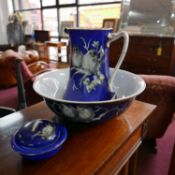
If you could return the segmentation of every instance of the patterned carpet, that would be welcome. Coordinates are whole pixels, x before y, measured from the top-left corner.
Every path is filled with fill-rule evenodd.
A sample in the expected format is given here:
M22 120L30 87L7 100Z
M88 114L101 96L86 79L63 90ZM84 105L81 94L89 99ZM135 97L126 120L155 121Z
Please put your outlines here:
M5 106L9 107L16 108L18 103L18 98L17 87L15 86L13 87L12 87L5 89L0 89L0 106Z
M158 139L157 140L158 151L157 154L150 153L147 143L142 144L142 145L139 151L138 158L138 162L137 175L168 175L168 171L170 163L172 151L173 151L173 147L175 143L175 121L173 121L169 126L166 132L162 138Z

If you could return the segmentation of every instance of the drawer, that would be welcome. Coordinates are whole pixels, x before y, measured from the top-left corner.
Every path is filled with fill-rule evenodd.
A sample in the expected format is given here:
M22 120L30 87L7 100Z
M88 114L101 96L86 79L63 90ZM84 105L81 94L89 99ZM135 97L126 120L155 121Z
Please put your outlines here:
M169 46L173 45L174 43L174 38L158 37L141 36L129 36L129 43L139 45L153 45L157 44L156 45L161 43L162 44ZM122 44L123 40L122 38L121 38L117 40L112 43L112 45L115 43Z
M138 55L136 56L140 56L142 55L154 57L155 56L162 58L165 57L170 58L172 53L172 47L163 46L159 47L160 46L156 44L154 45L143 45L129 44L128 53L132 53ZM161 52L160 54L160 50L161 48Z
M123 65L126 61L127 62L131 64L141 64L159 67L170 67L171 65L171 57L163 57L155 56L151 56L148 54L137 55L135 52L128 52L126 55L125 60L124 58L124 62ZM119 58L120 54L121 53L116 53L118 54L111 54L109 57L110 66L114 67L116 64Z
M174 41L174 39L173 38L159 37L154 37L138 36L130 36L129 39L130 43L134 44L143 45L151 45L160 44L160 43L166 46L167 45L168 47L173 45Z
M150 45L148 43L144 44L140 44L130 43L129 46L128 50L126 55L127 55L128 58L137 59L135 60L142 58L142 61L146 61L146 62L150 60L153 58L153 61L162 61L162 64L166 64L166 62L171 60L173 51L173 45L165 45L163 44L161 48L161 53L162 54L158 55L159 50L159 46L158 44ZM110 46L109 55L109 57L114 59L118 59L122 49L122 44L121 42L117 43L118 42L114 43ZM147 60L148 58L149 60Z
M121 69L122 69L138 74L148 74L163 75L169 75L170 73L169 74L169 69L166 67L158 67L146 65L140 64L131 64L127 62L128 63L122 64Z
M133 37L129 37L129 45L140 46L140 47L143 46L152 48L153 46L153 48L158 47L161 45L161 47L166 48L171 48L171 50L174 44L174 39L172 38L163 38L155 37L157 38L145 37L139 37L135 36ZM118 47L121 48L121 47L123 44L123 39L119 39L119 40L114 41L111 45L110 47L114 45L116 46L114 47Z
M125 58L127 61L135 63L139 63L144 64L158 66L165 66L169 67L171 62L171 57L162 57L154 55L154 56L147 54L138 55L135 53L129 53L131 52L127 53L126 57Z

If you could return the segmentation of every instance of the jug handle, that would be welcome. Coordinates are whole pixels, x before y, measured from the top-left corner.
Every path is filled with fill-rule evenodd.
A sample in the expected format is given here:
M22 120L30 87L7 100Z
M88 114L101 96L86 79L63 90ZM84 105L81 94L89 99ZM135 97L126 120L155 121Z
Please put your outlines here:
M126 54L128 49L129 41L129 37L127 32L121 31L122 32L114 33L110 33L108 37L110 39L107 43L107 47L109 48L111 43L118 39L122 37L124 38L124 42L122 50L118 61L114 69L113 73L110 78L109 81L109 87L111 92L116 91L112 89L112 83L117 73L117 72L121 65L124 60Z

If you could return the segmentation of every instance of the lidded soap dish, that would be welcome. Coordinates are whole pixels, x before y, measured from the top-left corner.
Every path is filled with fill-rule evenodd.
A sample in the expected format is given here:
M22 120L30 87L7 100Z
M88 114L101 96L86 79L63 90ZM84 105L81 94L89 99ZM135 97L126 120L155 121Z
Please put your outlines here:
M64 125L60 124L61 123L56 123L51 120L41 119L37 119L31 121L27 123L22 127L12 136L11 141L12 148L17 152L21 154L24 157L31 160L40 160L45 159L50 157L59 151L67 138L67 130Z

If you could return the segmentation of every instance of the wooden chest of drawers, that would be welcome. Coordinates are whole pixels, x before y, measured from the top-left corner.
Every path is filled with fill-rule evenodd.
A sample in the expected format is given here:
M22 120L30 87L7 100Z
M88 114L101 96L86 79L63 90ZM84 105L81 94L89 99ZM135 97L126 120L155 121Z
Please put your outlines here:
M124 61L121 67L123 69L139 74L150 74L169 75L175 75L175 51L174 38L170 37L166 37L134 36L130 36L128 52L127 53ZM110 63L110 67L114 67L119 57L122 47L123 40L122 39L115 42L114 41L111 45L109 53Z

